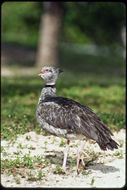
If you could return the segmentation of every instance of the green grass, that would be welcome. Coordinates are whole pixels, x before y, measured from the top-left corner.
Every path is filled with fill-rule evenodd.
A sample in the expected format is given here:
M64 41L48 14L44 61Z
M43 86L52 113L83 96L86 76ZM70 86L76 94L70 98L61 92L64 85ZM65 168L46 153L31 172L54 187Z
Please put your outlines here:
M55 169L53 171L54 174L65 174L64 170L60 167L62 166L57 165Z
M89 184L93 185L95 181L94 176L91 180L91 183Z
M14 175L12 176L16 177L18 173L21 176L25 178L27 174L28 180L35 181L40 180L45 176L44 173L42 173L41 169L39 170L37 174L35 172L37 168L43 168L49 165L49 163L40 156L37 156L31 157L28 153L21 158L21 155L19 155L14 159L7 159L7 158L1 161L1 173L5 173L4 172L9 175ZM20 182L20 178L15 178L15 179L17 183ZM26 171L30 171L31 172L26 173ZM26 169L28 170L25 171L25 169Z
M117 151L112 155L117 156L123 156L123 153L121 149L120 151Z
M64 138L61 138L61 141L59 146L61 147L65 147L66 146L66 142Z
M41 156L33 156L33 157L28 154L25 154L22 158L21 156L22 152L21 152L17 155L16 155L15 159L10 159L6 158L1 161L1 168L2 172L6 170L9 174L13 173L15 169L17 170L23 168L32 169L34 170L36 168L42 168L47 167L50 163L50 162L46 160ZM39 179L41 176L41 174L39 174ZM4 155L2 156L6 156L8 155Z
M61 67L64 71L61 75L58 81L57 86L57 95L67 97L75 100L85 105L90 107L94 112L98 114L104 123L108 125L110 129L114 130L118 130L125 127L125 75L124 77L125 69L125 60L121 58L115 57L101 57L77 55L73 54L67 51L66 52L60 53ZM2 111L1 134L2 138L7 140L12 139L18 135L16 134L23 134L33 130L39 133L42 132L36 120L36 112L38 101L39 96L44 83L40 77L34 75L30 77L2 77L2 96L1 100L2 106ZM17 69L20 69L20 66L17 66Z

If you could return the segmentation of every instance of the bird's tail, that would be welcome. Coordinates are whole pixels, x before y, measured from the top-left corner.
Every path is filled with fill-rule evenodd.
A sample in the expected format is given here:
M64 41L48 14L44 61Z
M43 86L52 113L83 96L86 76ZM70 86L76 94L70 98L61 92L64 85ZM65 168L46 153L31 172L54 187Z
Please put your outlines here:
M102 150L105 150L110 149L111 150L118 149L118 145L119 146L117 142L116 142L111 138L110 137L109 142L105 143L105 141L98 142L99 145Z

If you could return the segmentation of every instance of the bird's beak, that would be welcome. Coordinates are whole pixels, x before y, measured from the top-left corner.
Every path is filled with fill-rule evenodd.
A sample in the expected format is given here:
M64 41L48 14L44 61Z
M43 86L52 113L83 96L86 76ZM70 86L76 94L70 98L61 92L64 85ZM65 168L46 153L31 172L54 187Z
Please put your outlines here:
M46 72L44 69L43 71L42 71L37 75L40 76Z

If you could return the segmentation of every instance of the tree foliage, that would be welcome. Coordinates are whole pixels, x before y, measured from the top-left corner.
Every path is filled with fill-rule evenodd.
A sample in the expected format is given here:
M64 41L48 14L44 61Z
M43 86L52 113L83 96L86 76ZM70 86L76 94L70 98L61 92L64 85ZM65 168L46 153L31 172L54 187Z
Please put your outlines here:
M39 28L40 21L40 17L42 12L42 3L36 2L4 2L2 6L2 41L7 42L14 42L19 43L25 45L33 46L37 44Z
M63 28L64 32L63 35L63 39L65 39L68 41L73 39L80 42L85 42L85 40L91 40L95 42L95 43L102 44L121 43L121 29L125 24L125 7L123 3L112 3L107 2L99 3L100 2L88 3L83 2L77 3L79 4L72 2L74 3L65 3L66 11L64 23L65 25ZM81 35L82 39L80 41L80 37Z
M125 23L125 4L118 2L79 2L60 2L64 4L64 15L63 22L61 30L61 41L67 42L82 43L89 43L94 42L98 44L121 44L121 30ZM37 46L40 17L43 11L43 3L39 2L5 2L2 6L2 40L5 41L17 42L21 44Z

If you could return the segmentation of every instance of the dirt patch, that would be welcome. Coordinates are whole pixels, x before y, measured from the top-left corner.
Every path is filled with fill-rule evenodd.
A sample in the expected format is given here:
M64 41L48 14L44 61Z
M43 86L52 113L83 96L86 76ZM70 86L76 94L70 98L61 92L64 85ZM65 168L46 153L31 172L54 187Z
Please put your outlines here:
M109 151L101 151L98 145L91 140L86 142L84 149L87 153L89 157L82 156L85 163L85 168L81 163L79 173L77 176L76 169L76 165L75 160L78 146L81 142L79 140L71 141L67 164L67 169L66 173L60 172L60 166L62 165L63 157L63 152L65 145L65 140L58 137L52 136L45 136L39 135L34 132L30 132L23 135L18 135L17 140L13 141L8 141L2 140L1 144L2 150L1 159L9 161L13 163L14 168L9 169L10 165L6 168L7 161L3 167L2 166L1 182L4 187L85 187L111 187L115 188L122 187L125 183L125 130L122 129L118 132L114 132L114 138L120 145L119 150ZM17 159L17 163L12 161Z

